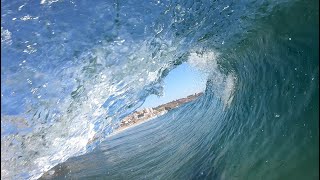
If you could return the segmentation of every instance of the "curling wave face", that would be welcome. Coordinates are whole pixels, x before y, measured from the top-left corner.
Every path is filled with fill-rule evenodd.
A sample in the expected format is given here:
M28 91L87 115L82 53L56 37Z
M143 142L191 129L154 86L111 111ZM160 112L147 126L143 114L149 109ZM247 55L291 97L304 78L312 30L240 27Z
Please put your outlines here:
M110 161L109 171L95 171L95 175L85 170L86 174L66 173L74 177L109 176L120 180L124 172L133 178L143 178L141 174L162 179L182 178L248 179L265 178L269 179L312 178L319 177L318 166L319 121L318 80L319 69L318 34L318 2L288 1L223 2L165 1L146 2L142 4L137 1L107 3L102 1L86 2L61 1L19 2L3 1L1 29L2 60L1 65L1 177L5 179L37 179L46 171L72 157L91 152L118 126L119 120L139 107L149 94L161 94L162 80L171 70L183 62L188 62L208 74L208 80L205 95L198 100L165 115L154 122L166 119L165 125L147 132L161 135L144 142L152 146L142 149L128 145L120 148L129 152L125 161L117 159ZM113 158L118 147L111 150L104 149L105 158ZM132 160L138 156L142 168L134 172L129 169L139 161ZM82 169L89 167L82 162Z

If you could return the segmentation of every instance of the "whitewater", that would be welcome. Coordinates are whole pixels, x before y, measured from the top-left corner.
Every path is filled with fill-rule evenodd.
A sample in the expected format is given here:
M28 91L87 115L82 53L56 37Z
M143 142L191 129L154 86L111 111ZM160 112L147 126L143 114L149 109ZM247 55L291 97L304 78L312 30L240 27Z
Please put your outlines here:
M217 1L213 0L194 1L166 0L147 1L133 0L96 1L52 0L31 1L25 0L1 0L1 179L228 179L319 179L319 2L315 0L306 1L300 0ZM163 92L163 82L169 72L186 62L206 75L206 90L201 97L154 119L110 137L118 127L121 120L139 108L148 96L153 94L161 96Z

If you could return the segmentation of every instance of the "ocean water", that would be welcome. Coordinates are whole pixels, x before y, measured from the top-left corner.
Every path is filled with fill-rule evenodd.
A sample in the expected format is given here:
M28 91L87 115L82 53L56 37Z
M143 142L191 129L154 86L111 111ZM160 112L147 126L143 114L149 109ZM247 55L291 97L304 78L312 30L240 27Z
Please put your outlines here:
M21 1L1 0L1 179L227 179L319 179L319 1L288 0L232 1L194 1L190 0L150 1L131 0L127 1L65 1L61 0ZM161 94L163 81L170 71L184 62L189 63L208 75L205 93L202 97L153 120L113 136L109 136L118 126L121 119L141 106L149 94Z

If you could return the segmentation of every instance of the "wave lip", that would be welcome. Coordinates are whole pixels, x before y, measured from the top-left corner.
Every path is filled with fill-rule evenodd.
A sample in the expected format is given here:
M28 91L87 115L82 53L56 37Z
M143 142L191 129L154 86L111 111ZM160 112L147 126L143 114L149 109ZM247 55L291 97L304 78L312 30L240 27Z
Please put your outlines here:
M39 4L26 3L12 2L6 1L3 7L1 35L2 54L1 71L1 121L1 170L3 179L35 179L56 165L78 155L82 170L89 165L80 158L93 157L90 152L97 147L101 148L101 158L110 164L110 177L120 178L123 172L136 179L145 174L165 179L189 178L233 179L232 175L247 179L255 179L263 177L278 178L319 177L317 148L319 138L318 93L319 55L318 48L318 1L305 2L299 1L211 2L176 1L148 2L136 7L133 2L109 4L101 1L89 2L43 1ZM161 82L171 70L183 62L189 62L209 75L205 95L198 100L143 125L147 139L141 143L137 141L142 137L136 133L137 140L120 147L116 143L124 144L116 139L108 141L114 149L104 149L105 145L97 146L117 127L120 120L138 108L149 94L161 94ZM72 177L89 177L92 169L87 169L81 174L66 173ZM129 166L138 165L144 167L131 173ZM95 171L97 176L108 176L105 172ZM67 161L68 167L74 170L75 166ZM128 160L119 159L118 152ZM86 145L94 138L93 144ZM155 169L153 163L160 165Z

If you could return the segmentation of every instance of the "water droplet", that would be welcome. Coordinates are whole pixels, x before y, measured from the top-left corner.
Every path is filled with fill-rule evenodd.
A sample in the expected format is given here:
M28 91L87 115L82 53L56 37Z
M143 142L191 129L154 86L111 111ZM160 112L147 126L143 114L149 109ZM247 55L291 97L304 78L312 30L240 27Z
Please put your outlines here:
M30 84L32 84L32 81L29 79L27 79L27 82Z
M50 170L48 173L51 175L53 175L55 172L55 170Z
M224 11L224 10L229 8L229 5L225 6L227 7L224 7L222 11Z

